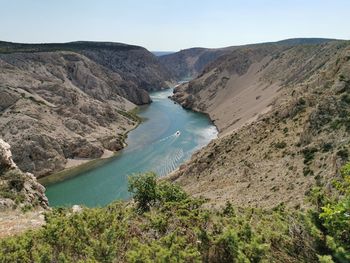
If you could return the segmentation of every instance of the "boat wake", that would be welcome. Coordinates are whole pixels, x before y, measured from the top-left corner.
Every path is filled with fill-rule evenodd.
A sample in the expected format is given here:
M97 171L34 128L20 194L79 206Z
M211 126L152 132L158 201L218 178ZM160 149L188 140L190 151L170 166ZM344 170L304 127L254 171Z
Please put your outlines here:
M155 167L154 172L158 174L160 176L164 176L175 170L181 162L184 156L184 153L182 149L180 148L178 148L173 150L163 158L162 158L158 164L156 164L156 169Z
M158 142L163 142L170 139L174 139L180 136L181 134L181 132L180 131L176 131L175 133L171 135L166 137L159 140Z

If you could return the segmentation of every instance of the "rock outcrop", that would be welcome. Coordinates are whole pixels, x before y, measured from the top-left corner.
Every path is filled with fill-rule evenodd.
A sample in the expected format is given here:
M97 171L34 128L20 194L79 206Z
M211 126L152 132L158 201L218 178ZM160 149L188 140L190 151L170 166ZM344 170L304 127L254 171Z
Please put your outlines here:
M32 174L28 173L23 173L16 165L12 159L12 154L10 150L10 145L0 139L0 212L7 209L14 209L18 207L25 209L29 208L40 207L46 209L48 206L48 201L45 195L45 189L42 185L38 183L36 179Z

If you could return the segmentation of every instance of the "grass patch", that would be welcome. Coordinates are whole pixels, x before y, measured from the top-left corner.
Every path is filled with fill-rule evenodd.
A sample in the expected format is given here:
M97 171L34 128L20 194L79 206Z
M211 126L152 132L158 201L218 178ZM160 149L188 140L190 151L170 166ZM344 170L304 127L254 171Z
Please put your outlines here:
M129 119L138 123L142 122L144 120L136 114L139 112L139 108L137 107L129 111L117 110L118 113L123 116Z

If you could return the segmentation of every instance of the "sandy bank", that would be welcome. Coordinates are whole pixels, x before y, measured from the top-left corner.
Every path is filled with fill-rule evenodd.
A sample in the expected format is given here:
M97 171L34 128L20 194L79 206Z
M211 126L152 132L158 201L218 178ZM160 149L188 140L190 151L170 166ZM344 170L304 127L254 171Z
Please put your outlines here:
M97 159L86 158L78 158L76 159L67 159L67 162L65 166L65 169L68 169L73 168ZM109 150L105 149L103 155L99 158L98 159L105 159L113 157L115 154L115 153Z

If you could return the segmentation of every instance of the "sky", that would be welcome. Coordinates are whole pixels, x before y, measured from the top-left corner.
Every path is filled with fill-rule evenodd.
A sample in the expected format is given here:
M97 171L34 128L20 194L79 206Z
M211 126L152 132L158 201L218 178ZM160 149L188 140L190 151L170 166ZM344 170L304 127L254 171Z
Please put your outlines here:
M0 40L5 41L31 43L65 42L81 40L121 42L143 46L152 51L175 51L192 47L205 47L212 48L272 41L298 37L321 37L343 39L350 39L350 0L177 0L0 0Z

